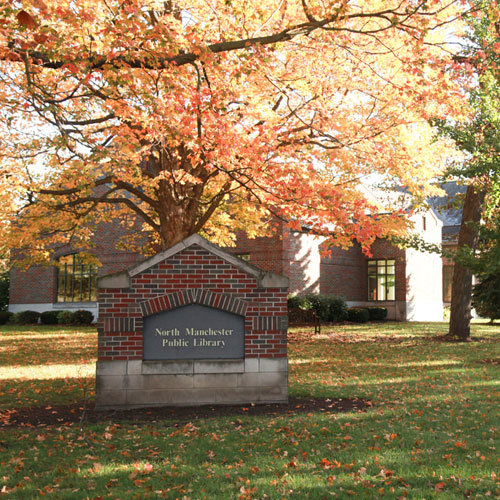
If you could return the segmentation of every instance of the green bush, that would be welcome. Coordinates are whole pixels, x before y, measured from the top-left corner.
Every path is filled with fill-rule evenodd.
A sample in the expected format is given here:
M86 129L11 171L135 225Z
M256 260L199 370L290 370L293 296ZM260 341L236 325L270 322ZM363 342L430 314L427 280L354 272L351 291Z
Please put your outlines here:
M388 312L386 307L378 307L374 306L372 307L367 308L369 312L369 317L370 321L377 320L385 320Z
M40 316L40 312L29 310L25 310L14 314L11 318L10 321L17 324L37 324Z
M330 310L329 305L329 299L327 296L319 294L310 293L305 296L306 301L310 304L310 309L315 311L320 320L325 321L329 321Z
M354 307L349 309L348 310L348 320L352 322L362 323L366 323L370 318L370 314L368 308Z
M329 299L329 308L330 312L329 317L329 321L336 322L340 322L348 319L348 309L347 304L345 300L342 296L330 296Z
M73 322L73 312L68 310L63 310L58 312L57 316L58 322L58 324L72 324Z
M53 325L58 323L58 317L59 311L45 311L41 313L40 318L42 324L49 325Z
M491 319L492 323L496 319L500 319L500 274L496 275L492 275L489 277L484 279L479 283L473 287L472 301L472 305L476 312L481 317Z
M92 323L94 319L94 315L90 311L84 310L77 310L75 311L65 310L55 312L57 315L57 323L62 324L70 324L87 325Z
M327 322L337 322L347 320L347 305L344 298L340 296L333 296L311 293L304 296L297 295L289 297L287 302L289 309L313 310L320 319L321 320Z
M307 304L307 302L304 296L296 295L292 295L287 298L287 307L290 309L303 309L305 310L310 308L310 304Z
M73 312L73 322L74 324L85 325L89 325L93 322L94 318L93 313L87 310L78 310Z
M13 313L6 311L0 311L0 325L5 325L10 320L13 315Z

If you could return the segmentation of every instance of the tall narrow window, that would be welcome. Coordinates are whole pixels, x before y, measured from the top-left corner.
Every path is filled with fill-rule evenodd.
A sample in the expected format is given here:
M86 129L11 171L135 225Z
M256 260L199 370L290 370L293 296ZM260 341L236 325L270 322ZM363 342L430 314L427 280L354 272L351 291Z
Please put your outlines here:
M380 260L372 260L368 261L368 294L369 300L380 301L395 300L395 260L385 259Z
M97 267L93 265L83 263L79 254L70 254L59 258L58 279L58 285L57 302L88 302L97 300L96 288L97 278Z
M453 275L454 265L443 264L443 302L451 302L452 286Z

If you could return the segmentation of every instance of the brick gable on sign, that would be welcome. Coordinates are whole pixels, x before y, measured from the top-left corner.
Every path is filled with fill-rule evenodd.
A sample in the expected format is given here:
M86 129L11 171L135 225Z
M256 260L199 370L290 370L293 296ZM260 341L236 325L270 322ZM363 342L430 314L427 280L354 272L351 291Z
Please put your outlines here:
M270 360L279 359L286 361L287 305L288 280L284 277L263 271L227 253L197 235L193 235L186 240L130 269L126 272L101 278L99 282L98 367L109 366L114 362L144 362L145 368L141 364L141 374L154 360L155 352L159 352L157 360L164 364L163 368L171 373L172 367L167 365L173 358L164 356L170 345L182 350L185 345L189 346L179 359L189 359L194 345L215 345L223 347L231 338L213 342L210 338L181 340L182 332L168 324L177 313L169 316L168 312L180 310L202 312L206 309L220 311L242 319L242 340L241 375L252 358L257 361L251 367L260 366L259 359ZM156 327L156 336L166 335L171 337L154 340L160 347L146 349L146 342L152 334L145 323L153 324L151 318L166 318L165 328ZM206 327L210 335L221 330ZM200 359L200 354L192 354L192 359ZM283 363L279 362L280 370L283 376ZM174 330L178 338L172 338Z
M245 316L246 331L245 352L246 357L286 357L286 327L287 309L286 305L287 287L259 288L258 279L197 245L193 245L130 278L130 284L125 288L99 288L100 313L98 322L99 338L99 360L142 359L142 339L143 317L190 304L195 303L224 310ZM105 278L101 282L102 287L106 284ZM263 276L270 274L259 271ZM241 262L244 266L250 268L248 264Z

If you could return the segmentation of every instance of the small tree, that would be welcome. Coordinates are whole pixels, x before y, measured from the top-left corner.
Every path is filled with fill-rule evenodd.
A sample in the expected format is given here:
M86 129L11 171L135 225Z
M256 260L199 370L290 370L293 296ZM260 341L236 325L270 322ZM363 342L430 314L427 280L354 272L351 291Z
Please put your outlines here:
M483 215L483 224L480 229L480 240L477 254L469 266L480 281L474 286L472 294L472 305L480 316L491 319L492 323L495 319L500 319L500 186L495 185L489 194L490 201Z
M500 274L495 274L483 280L473 288L472 304L478 314L482 317L489 318L492 322L496 319L500 319Z

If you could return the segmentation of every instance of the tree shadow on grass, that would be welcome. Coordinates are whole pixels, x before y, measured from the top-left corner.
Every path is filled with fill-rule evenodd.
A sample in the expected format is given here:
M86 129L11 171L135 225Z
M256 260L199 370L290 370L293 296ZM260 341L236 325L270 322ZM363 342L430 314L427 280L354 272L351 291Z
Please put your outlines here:
M93 402L81 402L65 405L50 405L0 410L0 427L26 427L60 425L78 422L83 420L94 423L109 421L152 422L166 421L179 422L230 416L260 416L265 415L278 416L317 412L326 414L331 413L354 412L364 411L373 405L367 400L345 398L339 399L304 397L300 398L290 397L287 403L236 405L206 405L183 407L170 407L166 406L123 410L96 410Z
M355 415L301 414L281 414L259 419L239 418L225 421L213 419L193 425L176 425L174 431L167 425L111 425L107 423L91 427L92 448L77 438L78 430L69 428L40 434L38 429L32 435L36 445L23 450L23 462L37 470L35 482L22 470L8 482L12 498L38 498L47 487L60 498L79 499L82 491L93 491L94 498L107 495L117 498L175 498L181 494L188 498L222 499L291 498L322 499L326 497L371 499L376 498L469 498L470 494L495 496L495 477L489 475L495 454L482 458L469 456L483 439L481 427L471 429L461 440L459 446L445 423L446 402L436 403L421 413L402 407L381 413L378 408ZM462 406L462 411L474 419L474 414ZM466 420L464 429L470 430L470 421ZM15 444L14 437L7 444ZM431 456L437 457L429 464Z
M22 338L4 338L0 350L0 366L30 366L42 364L49 365L78 363L82 360L96 359L97 349L96 339L79 336L71 337L67 335L51 335L43 338L26 336Z

